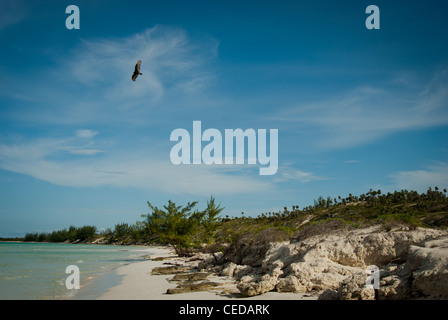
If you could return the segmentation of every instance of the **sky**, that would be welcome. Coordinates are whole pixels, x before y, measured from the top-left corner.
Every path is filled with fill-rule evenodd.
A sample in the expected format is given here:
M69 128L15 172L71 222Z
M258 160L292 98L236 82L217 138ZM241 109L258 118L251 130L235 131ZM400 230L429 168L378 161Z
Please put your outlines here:
M94 225L100 230L125 222L133 223L149 212L147 201L160 208L170 200L181 206L196 200L202 211L211 195L224 207L223 216L252 216L297 205L302 208L313 204L318 197L358 195L378 188L384 193L404 189L424 192L430 187L448 188L448 26L446 1L399 0L234 1L208 0L124 1L112 0L82 1L0 0L0 237L19 237L29 232L49 232L73 226ZM225 129L278 129L278 169L275 175L259 175L260 164L172 164L169 154L176 142L170 141L172 131L181 127L192 135L193 121L201 121L202 130L215 129L224 135ZM379 29L368 29L366 8L373 4L379 8ZM79 29L67 29L68 5L79 7ZM133 83L131 77L136 61L142 59L141 76Z

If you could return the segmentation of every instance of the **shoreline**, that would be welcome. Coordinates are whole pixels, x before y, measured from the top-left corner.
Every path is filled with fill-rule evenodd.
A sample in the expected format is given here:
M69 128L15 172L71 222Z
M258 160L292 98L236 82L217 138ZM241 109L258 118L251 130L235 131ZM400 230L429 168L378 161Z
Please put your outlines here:
M127 245L123 247L137 247L142 248L138 258L133 261L128 261L123 265L116 266L106 272L93 277L88 277L86 283L82 284L80 289L75 291L73 294L66 298L68 300L95 300L106 292L111 288L119 285L123 277L118 271L121 269L133 264L150 261L146 259L150 256L157 256L163 253L171 251L168 247L160 246L138 245ZM114 244L99 244L97 245L112 246Z
M236 300L240 301L249 300L317 300L317 295L302 294L296 293L287 293L269 292L260 296L239 298L231 294L223 294L223 292L237 292L236 285L231 278L220 276L212 276L212 280L223 284L215 289L182 293L168 294L167 290L176 289L177 283L171 280L175 275L169 274L156 275L152 274L154 268L166 267L168 265L193 265L184 258L177 257L173 249L169 247L157 246L148 248L149 256L145 257L149 260L132 262L124 266L120 266L109 273L93 280L90 284L82 288L69 300Z

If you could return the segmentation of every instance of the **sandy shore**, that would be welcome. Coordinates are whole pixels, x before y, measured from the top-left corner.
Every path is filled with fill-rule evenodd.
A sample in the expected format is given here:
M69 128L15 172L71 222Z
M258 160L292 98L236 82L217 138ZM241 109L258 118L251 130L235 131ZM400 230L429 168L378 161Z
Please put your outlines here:
M147 260L133 263L117 268L114 273L122 278L117 285L110 288L95 299L102 300L219 300L232 299L245 300L249 299L254 300L316 300L318 296L312 296L300 294L269 292L260 296L248 298L238 298L231 294L223 295L223 290L232 291L237 291L235 283L232 283L232 278L220 277L216 277L211 280L224 284L215 290L207 291L201 291L173 294L166 294L167 290L176 288L177 282L168 281L173 278L173 274L167 275L154 275L150 273L154 268L167 266L167 264L184 264L185 260L175 256L174 251L166 247L152 247L147 250L150 254ZM157 260L162 257L164 260Z

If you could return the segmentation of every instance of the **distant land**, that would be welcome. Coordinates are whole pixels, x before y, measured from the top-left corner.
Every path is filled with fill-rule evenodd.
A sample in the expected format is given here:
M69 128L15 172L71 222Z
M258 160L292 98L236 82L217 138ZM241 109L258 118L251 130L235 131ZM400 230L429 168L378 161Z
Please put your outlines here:
M0 236L0 241L6 242L7 241L12 241L14 242L23 241L26 239L24 238L17 237L13 238L1 238Z

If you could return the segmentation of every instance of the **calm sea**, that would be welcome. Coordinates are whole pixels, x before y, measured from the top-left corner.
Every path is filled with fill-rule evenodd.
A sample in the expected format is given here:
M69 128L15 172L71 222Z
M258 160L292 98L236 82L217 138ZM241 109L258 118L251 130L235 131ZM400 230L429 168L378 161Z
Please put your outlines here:
M120 279L112 277L113 270L122 265L142 260L148 253L149 247L71 244L53 243L36 243L0 242L0 300L18 299L22 300L39 299L70 299L84 291L89 294L83 296L88 298L99 292L91 289L95 286L97 291L99 285L95 285L95 281L102 286L102 291ZM80 283L81 289L68 290L65 284L66 280L71 274L65 272L68 265L74 265L78 267L80 272Z

